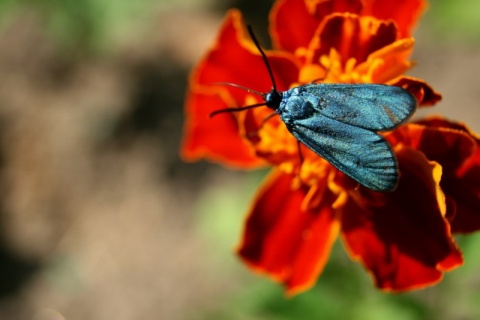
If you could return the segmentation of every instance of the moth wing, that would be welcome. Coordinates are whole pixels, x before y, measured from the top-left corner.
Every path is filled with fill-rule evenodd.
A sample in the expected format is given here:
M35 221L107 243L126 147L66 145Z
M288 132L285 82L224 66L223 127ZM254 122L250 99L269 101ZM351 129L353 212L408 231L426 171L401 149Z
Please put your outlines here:
M372 84L313 84L305 86L304 94L304 98L312 103L314 109L324 116L334 119L344 123L367 129L378 131L386 131L391 130L404 122L415 112L417 103L412 94L402 88L395 86Z
M382 136L372 131L351 125L326 117L317 116L312 118L302 119L294 122L289 128L292 133L297 139L326 160L339 170L363 185L375 191L391 191L395 189L398 181L398 167L395 156L390 146Z

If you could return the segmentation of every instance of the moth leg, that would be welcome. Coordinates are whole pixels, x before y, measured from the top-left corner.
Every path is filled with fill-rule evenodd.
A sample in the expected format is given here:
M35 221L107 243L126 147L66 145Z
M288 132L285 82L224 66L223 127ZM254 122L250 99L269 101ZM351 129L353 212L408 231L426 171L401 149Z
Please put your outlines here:
M321 77L323 78L317 78L311 81L309 84L315 84L317 82L321 81L325 79L325 77Z
M298 139L297 141L297 145L298 153L300 161L300 165L302 165L304 161L304 157L301 150L301 143Z
M302 169L302 166L304 162L304 157L301 148L301 143L298 139L297 141L297 147L299 160L299 164L297 167L296 174L298 181L302 181L301 173Z
M315 84L317 82L325 80L328 74L330 69L329 68L325 71L325 75L323 77L319 78L317 78L311 81L309 84Z
M276 115L278 115L278 113L277 112L273 112L263 119L259 126L257 130L248 132L247 135L247 137L251 137L249 138L256 136L261 129L262 129L266 122L272 118Z
M272 113L263 119L260 125L258 130L262 129L262 128L266 122L272 118L276 115L278 115L278 113L276 112L272 112Z

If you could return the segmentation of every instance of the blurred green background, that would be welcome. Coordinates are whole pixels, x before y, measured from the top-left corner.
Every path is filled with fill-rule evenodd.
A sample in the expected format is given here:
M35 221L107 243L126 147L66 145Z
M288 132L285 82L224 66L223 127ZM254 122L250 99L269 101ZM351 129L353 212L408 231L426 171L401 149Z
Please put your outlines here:
M357 264L349 260L340 243L336 244L326 270L313 290L287 300L279 285L250 273L232 254L249 204L266 172L237 172L204 162L192 164L182 163L178 157L183 117L182 110L188 72L213 42L223 16L229 7L239 7L265 44L268 12L272 2L194 0L0 0L0 191L0 319L70 320L137 319L268 319L480 319L480 235L456 237L465 255L465 266L447 274L442 283L434 287L406 294L384 294L373 288L369 275ZM432 0L428 11L417 28L414 59L417 63L411 74L425 79L444 95L443 101L433 109L421 110L420 115L438 113L467 123L478 132L480 128L478 77L480 73L480 2L472 0Z

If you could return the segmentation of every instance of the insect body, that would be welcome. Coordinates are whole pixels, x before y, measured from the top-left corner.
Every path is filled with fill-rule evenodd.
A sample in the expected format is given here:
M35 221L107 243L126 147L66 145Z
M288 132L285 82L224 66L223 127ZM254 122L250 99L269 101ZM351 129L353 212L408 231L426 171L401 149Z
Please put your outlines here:
M274 78L266 56L249 28L250 35L263 57L274 88L268 93L262 93L232 83L221 83L244 89L252 93L262 96L265 102L240 108L216 110L211 116L224 112L231 112L266 106L276 111L295 138L344 173L366 187L376 191L393 191L398 183L398 167L396 158L390 146L378 132L389 131L404 123L416 110L416 99L407 91L399 87L375 84L314 84L302 85L280 93L277 89Z

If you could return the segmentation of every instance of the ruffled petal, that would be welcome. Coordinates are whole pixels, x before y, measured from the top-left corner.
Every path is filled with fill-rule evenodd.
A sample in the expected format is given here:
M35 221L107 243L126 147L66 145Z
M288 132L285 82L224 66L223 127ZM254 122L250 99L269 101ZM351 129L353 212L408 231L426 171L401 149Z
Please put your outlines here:
M388 134L387 138L392 145L402 144L423 152L429 160L438 162L442 167L443 172L442 176L442 180L456 174L456 173L465 162L468 159L475 153L476 147L476 143L467 133L446 127L436 127L428 125L428 120L423 120L415 123L407 124Z
M275 48L286 50L294 53L300 48L306 48L320 22L329 15L333 13L354 13L363 16L372 16L378 19L386 21L392 21L396 24L400 38L406 38L410 36L417 21L426 8L426 2L423 0L411 0L401 1L389 0L385 1L371 0L303 0L281 0L276 2L270 13L270 32L272 39Z
M449 214L451 221L452 231L458 233L470 233L480 230L480 138L472 132L464 124L450 121L440 117L430 117L417 122L430 129L428 130L432 132L437 132L436 136L431 136L422 143L421 150L425 152L428 157L440 162L444 168L445 173L441 183L442 188L450 201L453 213ZM447 132L450 137L445 136Z
M395 192L384 194L374 193L362 188L363 197L351 198L343 209L342 222L342 232L348 250L354 259L359 259L372 274L378 287L385 290L401 291L419 288L434 284L442 278L443 271L448 271L462 264L462 256L451 236L448 222L444 216L446 210L445 199L439 185L441 176L441 167L434 162L428 161L422 153L410 148L401 148L397 153L401 175L399 184Z
M319 61L322 55L328 55L331 50L335 49L341 57L344 64L350 59L354 59L357 64L364 62L371 53L384 47L392 43L396 40L397 31L395 26L392 22L380 21L372 17L363 17L353 14L346 13L344 14L335 14L324 19L318 30L314 36L309 46L309 55L306 62L314 63Z
M361 12L363 5L363 1L359 0L304 0L308 10L310 14L314 15L317 19L319 21L323 20L327 15L334 13L357 13Z
M323 199L320 206L314 210L309 206L304 206L305 210L300 210L307 194L307 189L292 189L292 176L281 173L277 171L271 175L259 193L253 207L248 216L242 240L237 252L243 260L254 270L268 275L286 286L287 294L293 294L306 289L312 286L323 269L329 256L332 245L338 235L339 225L333 214L331 207L333 200L331 196Z
M396 0L366 0L361 14L364 15L371 15L377 18L385 20L394 20L398 28L401 38L408 37L411 35L413 28L423 12L424 12L428 4L423 0L404 0L400 1Z
M360 70L364 68L369 70L372 83L387 83L393 79L401 75L412 67L412 63L409 59L413 49L414 43L414 38L405 38L396 41L371 53L366 61L358 67Z
M475 153L466 164L458 178L444 183L445 192L449 197L455 201L456 209L456 213L451 222L452 231L456 233L470 233L480 230L480 147L477 142L477 148Z
M360 12L362 5L360 0L280 0L275 3L270 13L270 33L274 48L285 50L295 53L299 49L306 48L311 40L319 24L324 17L335 12L347 12L356 13Z
M432 106L441 100L442 97L440 93L436 92L433 88L424 81L416 78L406 76L402 76L395 79L388 83L389 84L402 87L412 93L416 97L419 106Z

